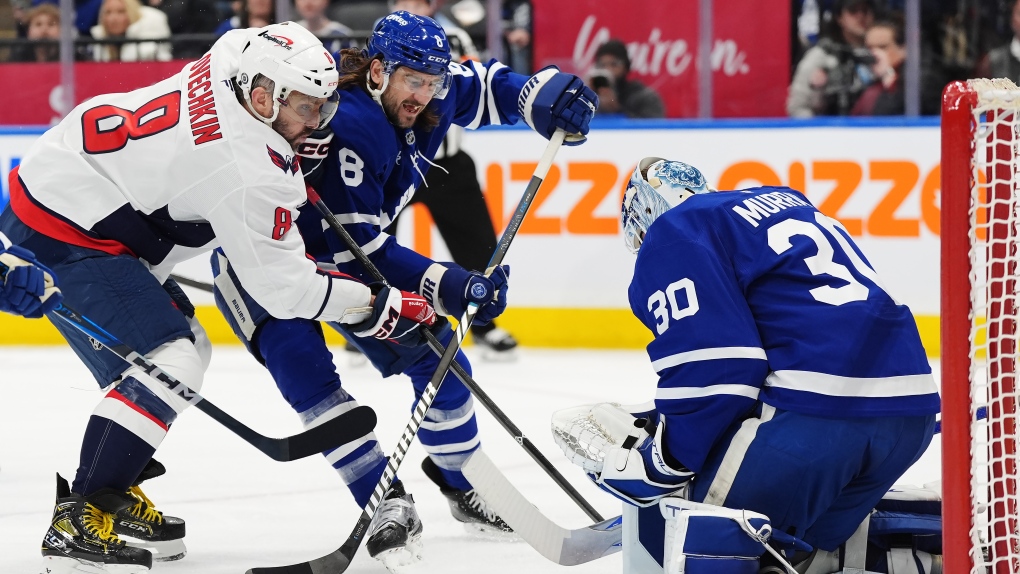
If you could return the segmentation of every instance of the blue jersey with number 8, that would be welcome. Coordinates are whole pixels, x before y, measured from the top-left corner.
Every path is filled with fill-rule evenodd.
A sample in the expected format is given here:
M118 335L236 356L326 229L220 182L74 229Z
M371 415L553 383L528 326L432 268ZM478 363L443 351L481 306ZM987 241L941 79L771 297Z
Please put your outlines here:
M911 312L888 292L860 249L839 222L819 212L802 194L786 187L762 187L753 189L694 195L656 220L649 229L638 256L628 295L633 312L656 336L647 349L659 378L656 400L658 410L670 420L667 428L686 452L673 453L689 468L698 471L710 447L731 424L745 417L759 400L777 408L822 417L867 417L927 415L939 412L938 392Z

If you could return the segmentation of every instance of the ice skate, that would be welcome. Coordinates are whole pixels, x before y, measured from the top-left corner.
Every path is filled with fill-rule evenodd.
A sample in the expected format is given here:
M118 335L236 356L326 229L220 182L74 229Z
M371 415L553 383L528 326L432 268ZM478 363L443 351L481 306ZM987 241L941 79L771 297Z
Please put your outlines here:
M152 564L152 557L149 551L127 546L113 531L116 514L126 509L135 502L128 494L110 489L103 489L86 497L71 493L67 481L57 475L57 498L51 523L42 543L43 566L41 572L45 574L102 574L106 573L125 574L135 574L149 571Z
M507 362L516 360L518 343L510 333L491 323L483 326L471 326L471 332L475 343L481 350L483 360L497 362Z
M422 548L421 537L423 526L415 508L412 496L406 493L401 482L397 481L393 483L386 496L377 509L369 528L370 534L365 544L371 556L381 561L389 571L398 574L403 567L418 563L422 560Z
M164 562L182 559L187 552L183 539L185 535L185 524L183 519L165 515L154 507L153 503L142 491L139 486L141 482L165 474L165 467L156 460L151 460L135 483L127 492L134 500L134 504L117 513L114 525L114 533L123 538L128 546L150 550L154 561Z
M368 363L368 360L365 354L356 346L353 343L349 342L345 342L344 353L347 357L348 365L353 368L358 368L362 367Z
M453 517L458 521L464 524L466 530L473 533L479 533L488 538L499 540L514 540L518 538L511 527L498 516L473 489L465 491L452 488L445 481L439 468L430 458L426 457L422 463L422 470L440 489L441 493L447 498Z

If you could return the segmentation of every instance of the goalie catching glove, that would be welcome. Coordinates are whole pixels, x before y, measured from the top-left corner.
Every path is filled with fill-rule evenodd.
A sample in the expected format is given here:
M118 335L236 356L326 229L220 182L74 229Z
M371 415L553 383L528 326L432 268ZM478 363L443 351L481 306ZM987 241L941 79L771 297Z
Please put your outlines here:
M694 474L678 463L668 464L664 455L663 440L664 422L656 415L649 418L637 418L616 403L598 403L554 412L552 428L555 441L571 461L584 469L589 479L602 489L627 503L643 507L655 504L663 497L673 495L683 490Z
M422 297L416 294L384 286L376 292L372 307L372 313L368 319L350 326L353 334L359 337L371 337L389 341L406 346L418 346L425 342L425 338L420 329L420 325L430 328L436 324L438 318L433 307Z
M32 252L19 246L13 246L0 238L0 304L0 311L21 315L30 318L38 318L60 305L63 297L53 272L38 262Z
M571 74L562 73L552 65L539 71L529 79L522 89L518 98L518 111L530 127L549 140L557 129L563 129L566 133L564 145L572 146L584 143L589 129L589 124L599 104L598 96L578 77Z
M496 266L488 277L475 271L469 271L453 263L433 263L422 276L420 292L435 308L440 315L462 317L471 303L478 305L473 324L480 325L487 324L497 317L506 309L508 284L510 270L508 265Z

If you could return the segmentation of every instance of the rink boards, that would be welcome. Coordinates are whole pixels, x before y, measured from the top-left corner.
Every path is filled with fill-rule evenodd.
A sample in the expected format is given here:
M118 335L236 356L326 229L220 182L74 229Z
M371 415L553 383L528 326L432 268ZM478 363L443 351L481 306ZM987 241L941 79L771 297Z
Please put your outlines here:
M893 295L913 310L929 356L939 356L939 129L937 119L856 121L699 121L599 122L585 146L562 148L505 259L512 269L510 305L500 323L526 345L552 347L640 348L652 338L630 314L626 294L634 258L624 247L618 231L619 202L633 167L643 157L651 155L683 160L699 168L716 189L736 189L761 185L787 185L800 190L825 213L840 220L867 255ZM544 147L544 139L527 129L503 128L466 132L463 146L473 157L495 224L501 229L515 209ZM424 209L413 208L401 221L398 240L438 260L448 259L447 251ZM50 344L60 339L48 324L0 317L0 344ZM0 130L0 164L4 173L3 194L7 194L7 174L42 130ZM215 342L237 342L206 295L194 293L201 320ZM200 279L210 278L206 260L189 261L179 272Z

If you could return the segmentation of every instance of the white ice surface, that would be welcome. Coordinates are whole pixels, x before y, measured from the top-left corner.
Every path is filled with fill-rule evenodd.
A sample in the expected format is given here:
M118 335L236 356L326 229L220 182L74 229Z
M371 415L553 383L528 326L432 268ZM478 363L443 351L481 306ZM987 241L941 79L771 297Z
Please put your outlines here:
M153 573L240 574L252 566L284 565L316 557L336 549L348 536L360 512L335 472L319 455L291 463L274 462L194 408L182 414L156 455L169 473L145 485L145 491L163 511L186 519L188 556L180 562L155 564ZM0 348L0 574L39 573L39 547L52 510L55 471L71 479L76 471L81 435L100 394L86 369L68 347ZM549 435L550 414L559 408L606 400L636 404L652 398L655 377L644 351L556 351L524 349L515 363L486 363L470 348L475 380L605 518L619 514L621 505L589 483L560 453ZM404 569L407 574L432 573L539 574L556 572L621 573L621 554L567 569L547 561L524 543L488 542L464 531L451 517L445 499L419 469L424 452L415 442L398 474L414 497L424 524L424 563ZM300 432L300 423L276 390L267 372L237 346L217 348L201 394L263 435L282 436ZM521 491L545 513L564 527L575 528L591 522L476 401L484 449ZM383 380L370 366L351 367L346 352L335 351L345 386L361 403L372 406L378 414L377 436L385 453L393 449L408 419L413 396L409 380L401 376ZM939 445L937 438L928 452L900 482L917 485L939 479ZM347 572L384 574L386 570L362 549Z

